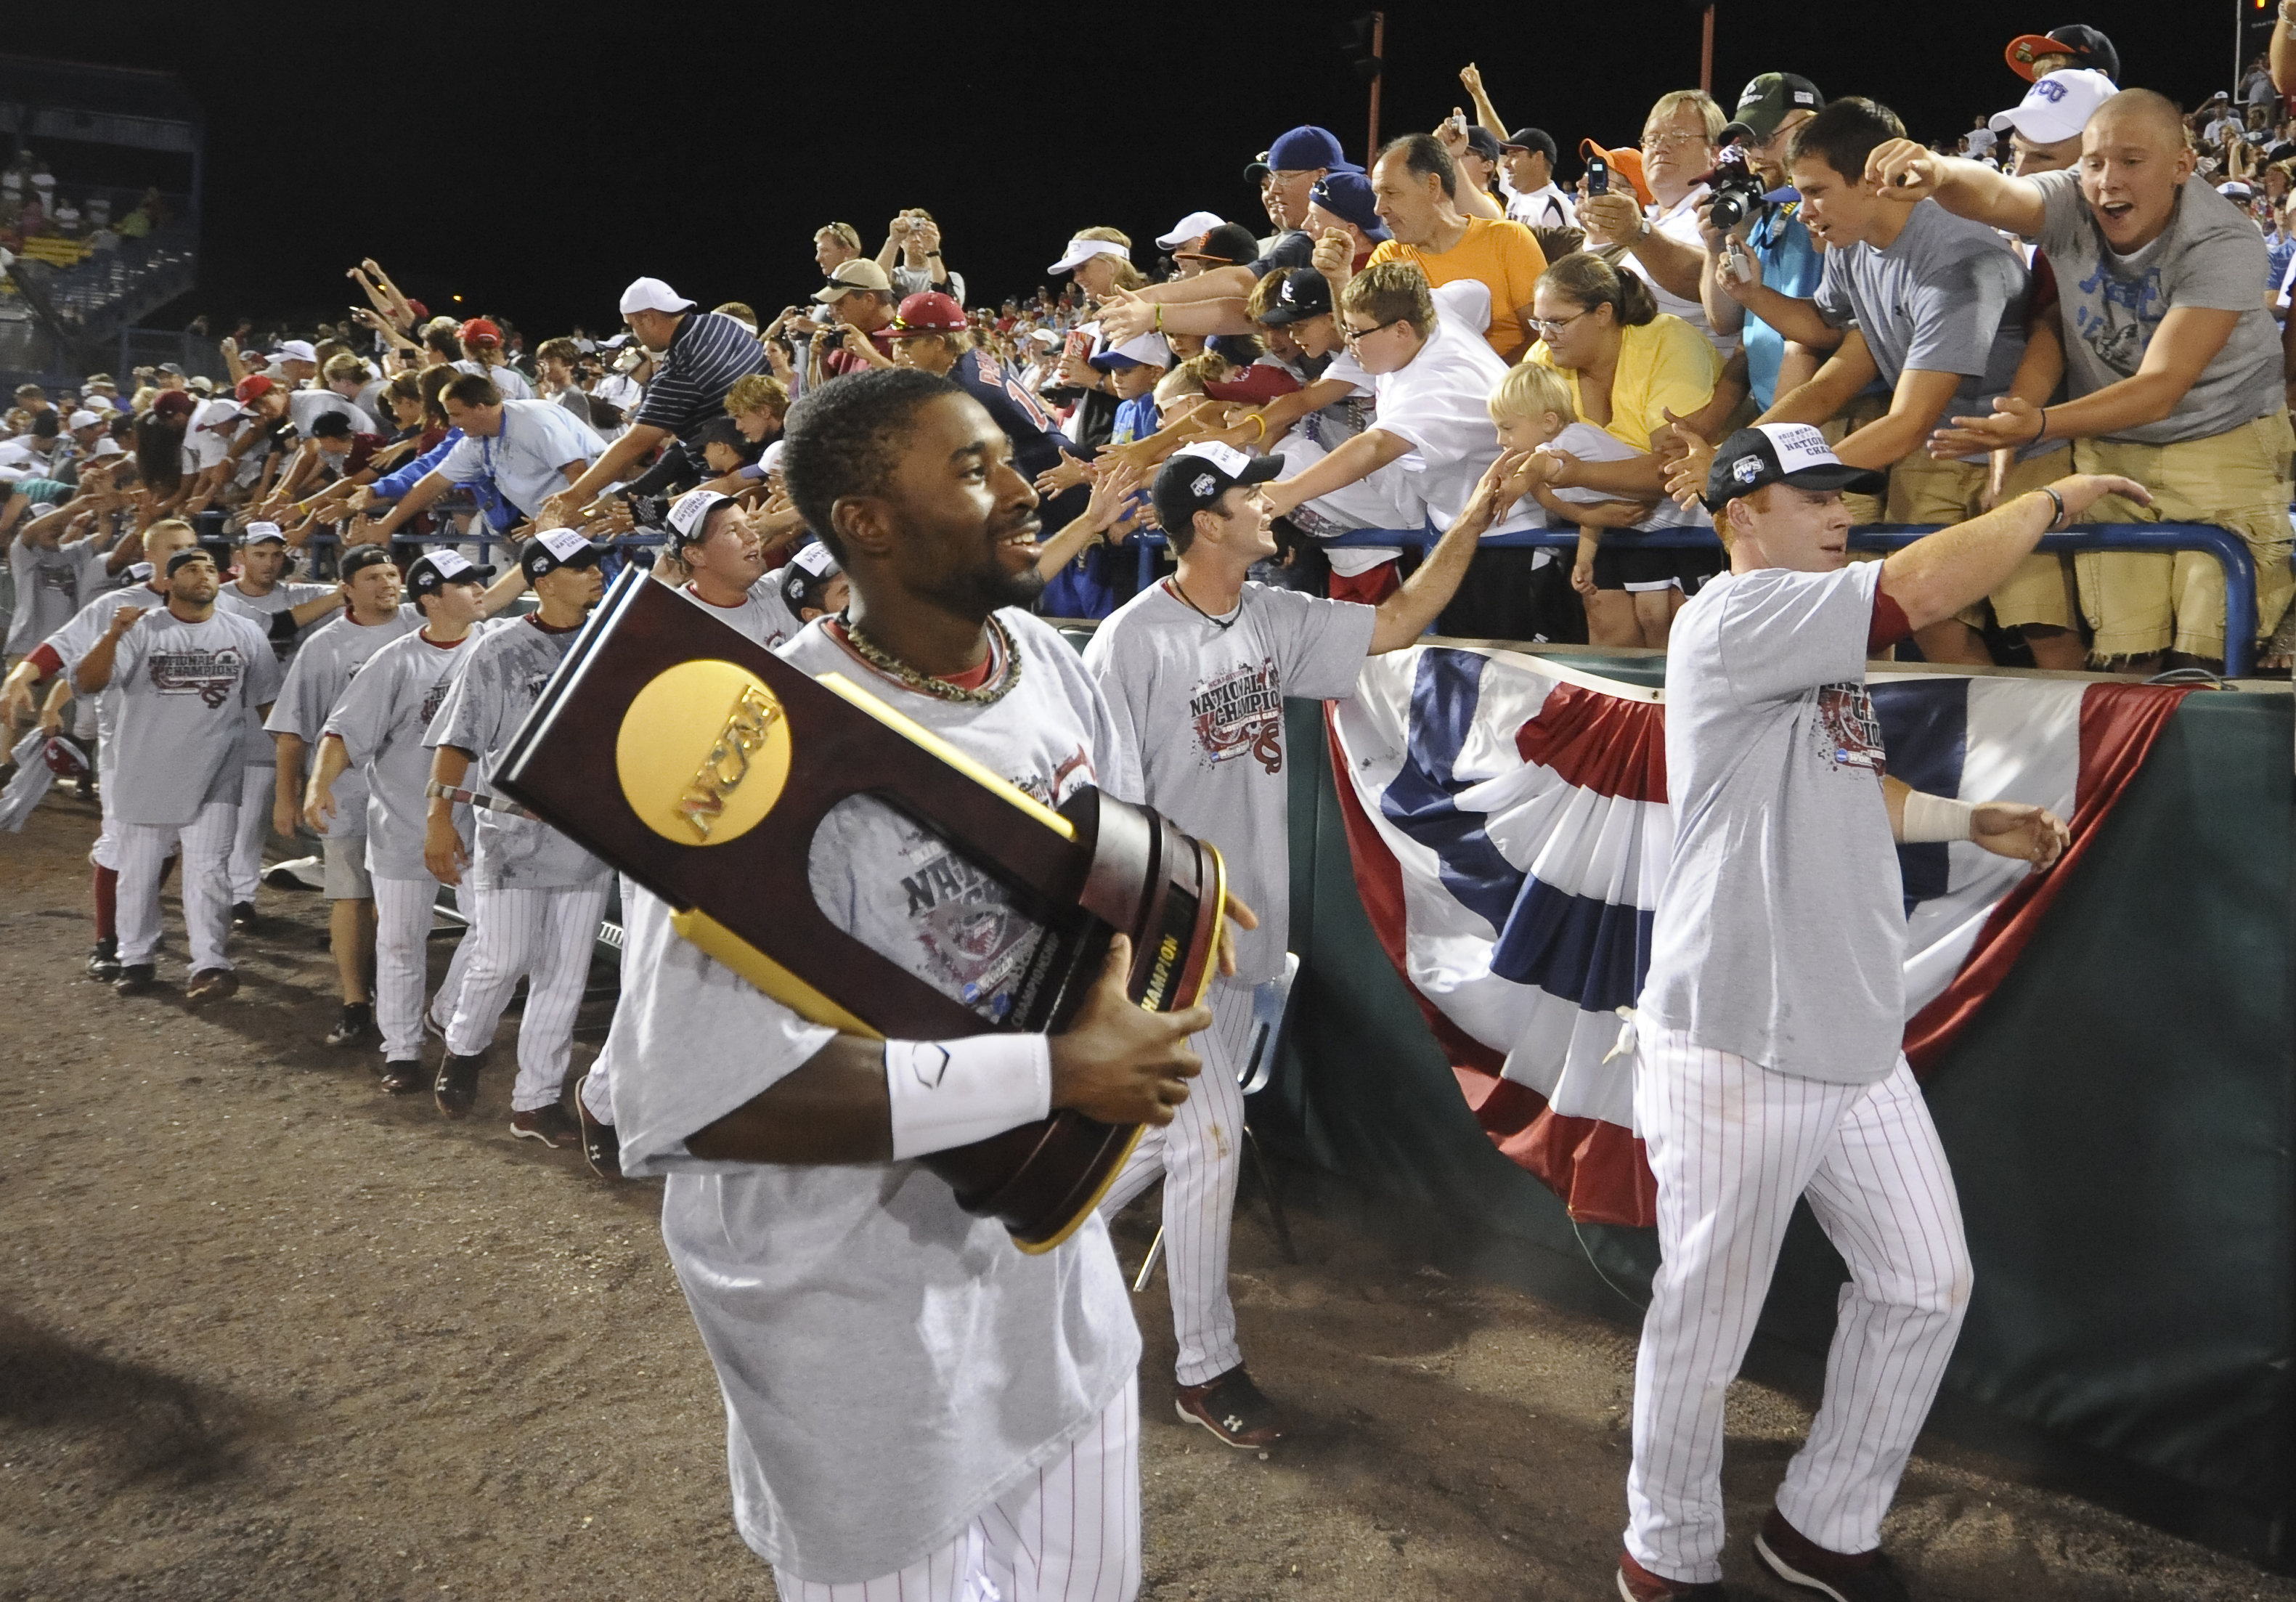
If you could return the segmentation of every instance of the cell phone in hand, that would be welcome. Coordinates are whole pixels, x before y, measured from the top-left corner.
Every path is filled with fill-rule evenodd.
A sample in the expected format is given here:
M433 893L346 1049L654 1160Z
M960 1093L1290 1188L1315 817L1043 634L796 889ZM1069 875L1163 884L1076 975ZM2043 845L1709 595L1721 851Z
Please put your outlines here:
M1610 165L1603 158L1590 158L1587 163L1586 175L1587 190L1589 197L1607 194L1610 191Z

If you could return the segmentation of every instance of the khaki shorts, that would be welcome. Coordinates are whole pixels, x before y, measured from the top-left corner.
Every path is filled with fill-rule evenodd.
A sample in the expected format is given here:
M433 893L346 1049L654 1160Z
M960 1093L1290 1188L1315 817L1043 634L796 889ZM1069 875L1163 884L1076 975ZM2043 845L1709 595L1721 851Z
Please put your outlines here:
M1990 470L1988 464L1937 460L1919 450L1896 464L1890 471L1886 521L1903 523L1953 525L1980 516ZM2035 553L2021 563L1988 597L1995 622L2004 628L2032 625L2070 629L2076 626L2076 597L2070 565L2061 555ZM2070 456L2062 451L2013 464L2004 483L2001 504L2049 484L2070 470ZM1986 606L1982 602L1956 614L1971 628L1984 628Z
M1830 446L1838 446L1843 439L1887 414L1888 398L1876 395L1862 395L1854 398L1838 414L1820 427L1821 435ZM1853 526L1884 522L1882 499L1878 497L1852 492L1844 495L1844 504L1850 511ZM1879 553L1853 553L1852 560L1880 559Z
M366 866L366 837L363 834L341 838L329 837L323 841L324 878L324 897L329 900L371 900L373 897L373 883Z
M2088 439L2073 443L2077 472L2125 475L2149 488L2153 505L2142 508L2115 496L2099 501L2085 521L2099 522L2192 522L2218 525L2243 538L2257 568L2258 638L2270 637L2296 589L2291 572L2290 459L2296 436L2284 408L2214 436L2157 447ZM2094 632L2093 657L2100 661L2155 653L2169 649L2211 660L2224 657L2226 596L2221 566L2204 551L2171 554L2082 553L2074 559L2080 602Z

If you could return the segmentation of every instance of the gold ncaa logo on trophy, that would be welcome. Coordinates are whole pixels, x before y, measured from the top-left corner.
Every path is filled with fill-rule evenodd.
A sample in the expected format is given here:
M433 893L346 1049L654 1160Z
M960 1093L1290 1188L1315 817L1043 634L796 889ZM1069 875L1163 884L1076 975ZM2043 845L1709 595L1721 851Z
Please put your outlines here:
M623 793L638 817L654 833L679 845L721 845L741 837L765 817L783 793L791 766L791 741L781 702L757 675L722 659L680 662L659 674L633 699L622 720L616 743L616 766Z

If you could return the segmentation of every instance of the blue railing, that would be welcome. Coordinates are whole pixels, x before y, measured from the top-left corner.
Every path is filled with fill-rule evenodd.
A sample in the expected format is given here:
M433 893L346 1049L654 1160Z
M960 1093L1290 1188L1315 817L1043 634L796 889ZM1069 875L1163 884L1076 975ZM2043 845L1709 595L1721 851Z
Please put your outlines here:
M2067 531L2042 536L2038 549L2054 552L2203 552L2215 557L2223 570L2227 605L2226 677L2244 678L2252 669L2257 619L2257 587L2253 558L2244 539L2212 524L2162 523L2079 525ZM1717 537L1702 527L1637 531L1612 530L1603 536L1608 547L1719 549ZM1939 525L1869 524L1851 528L1849 544L1860 550L1895 550L1938 530ZM1411 546L1423 550L1440 538L1439 530L1423 529L1358 530L1318 543L1357 546ZM1487 547L1576 548L1576 530L1542 530L1488 536L1480 543ZM1166 543L1160 533L1135 536L1141 587L1153 580L1157 555Z
M2182 523L2079 525L2066 532L2043 535L2038 546L2043 551L2204 552L2217 559L2224 573L2227 616L2226 678L2243 678L2252 670L2257 618L2257 588L2253 558L2244 539L2216 526ZM1604 544L1617 547L1719 549L1715 535L1702 527L1605 533ZM1409 530L1360 530L1318 543L1357 546L1413 546L1423 550L1441 537L1431 527ZM1936 530L1938 526L1874 524L1852 527L1849 543L1861 550L1895 550ZM1576 530L1538 530L1483 537L1481 546L1500 548L1576 548ZM481 563L491 563L493 546L509 543L489 530L468 537L444 532L418 537L394 537L392 542L478 546ZM1153 581L1158 557L1167 543L1160 532L1131 536L1126 543L1135 548L1140 588ZM621 550L660 545L662 536L641 533L620 536L609 542ZM332 545L333 535L314 535L311 545Z

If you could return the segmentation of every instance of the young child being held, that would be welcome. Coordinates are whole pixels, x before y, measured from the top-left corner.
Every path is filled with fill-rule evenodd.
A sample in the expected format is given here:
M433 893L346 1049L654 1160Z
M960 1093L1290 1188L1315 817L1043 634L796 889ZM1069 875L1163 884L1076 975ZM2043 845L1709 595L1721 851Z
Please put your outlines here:
M1552 488L1550 481L1563 456L1584 462L1630 459L1638 453L1614 436L1578 418L1567 382L1558 372L1541 364L1525 363L1511 367L1489 397L1488 408L1503 450L1530 450L1534 495L1554 526L1577 526L1579 536L1570 583L1584 600L1591 645L1663 647L1672 616L1682 597L1677 569L1683 552L1631 547L1605 554L1601 544L1605 530L1696 526L1706 520L1703 513L1688 512L1660 497L1656 503L1612 498L1595 489Z

